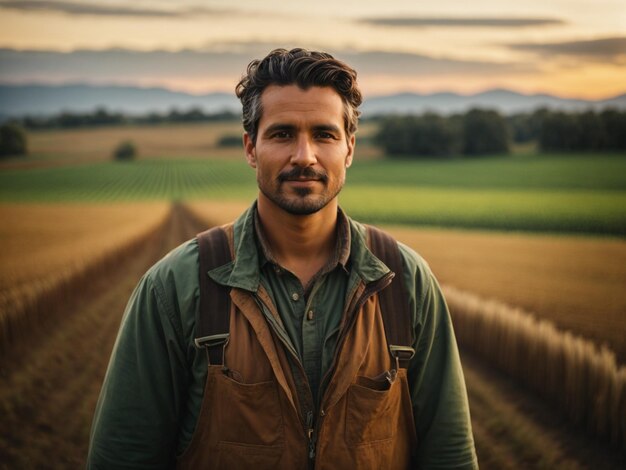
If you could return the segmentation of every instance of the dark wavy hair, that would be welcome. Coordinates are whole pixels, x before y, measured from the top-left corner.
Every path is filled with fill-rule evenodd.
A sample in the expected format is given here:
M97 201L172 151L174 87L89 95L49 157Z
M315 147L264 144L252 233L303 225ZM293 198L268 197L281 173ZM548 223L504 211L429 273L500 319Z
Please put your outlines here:
M362 102L362 96L356 81L356 71L343 62L324 52L311 51L300 48L289 49L276 49L272 51L264 58L260 60L254 60L248 65L246 74L242 78L237 85L235 91L242 104L243 110L243 127L255 143L259 124L262 114L261 95L265 88L271 85L285 86L294 84L305 90L313 86L326 87L332 87L340 96L344 105L344 126L346 134L349 138L356 132L360 113L357 108Z

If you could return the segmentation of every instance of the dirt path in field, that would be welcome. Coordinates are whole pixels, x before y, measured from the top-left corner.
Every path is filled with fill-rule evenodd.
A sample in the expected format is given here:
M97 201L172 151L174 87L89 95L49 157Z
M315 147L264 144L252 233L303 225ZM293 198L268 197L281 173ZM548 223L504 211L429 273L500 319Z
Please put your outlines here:
M201 224L181 206L174 206L165 231L146 244L140 252L124 261L114 272L101 279L94 279L94 287L62 307L66 313L56 316L64 321L47 326L45 332L35 333L27 344L21 345L0 360L0 469L63 468L72 469L84 467L91 421L99 391L123 310L133 288L146 269L167 251L202 229ZM469 391L476 442L482 469L544 468L548 469L607 468L621 468L616 455L607 451L602 445L590 443L582 434L568 430L567 424L552 416L549 410L528 396L523 391L470 357L464 356L464 367Z

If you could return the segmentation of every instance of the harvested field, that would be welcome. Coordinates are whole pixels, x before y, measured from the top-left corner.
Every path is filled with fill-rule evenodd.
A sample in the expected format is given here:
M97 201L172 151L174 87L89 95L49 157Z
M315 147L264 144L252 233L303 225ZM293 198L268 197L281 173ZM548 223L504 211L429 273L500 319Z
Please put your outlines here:
M133 255L134 250L165 222L168 210L167 204L144 204L140 205L106 206L2 205L0 209L5 224L0 230L0 239L2 243L2 264L0 270L0 352L25 335L31 334L34 325L49 323L52 319L51 306L62 304L92 282L93 278L103 275L121 259Z
M543 320L539 321L524 312L494 301L486 301L474 295L449 287L444 290L451 312L459 344L477 355L542 397L546 402L551 404L574 424L587 430L589 434L612 444L617 448L626 448L626 366L617 367L614 354L605 348L599 350L589 341L558 330L550 323Z
M623 316L626 308L626 241L620 239L528 234L483 232L455 230L415 229L392 227L390 232L420 253L429 263L441 282L448 285L521 308L553 322L561 329L568 330L593 340L599 345L606 343L617 354L619 363L626 363L626 323Z
M185 207L189 209L196 217L210 225L221 225L235 220L242 212L248 208L251 203L247 203L235 201L231 202L211 201L194 201L185 203Z
M623 469L626 464L626 457L618 451L607 448L601 441L595 441L586 434L571 425L551 407L534 398L533 394L506 376L495 372L462 348L461 352L471 411L472 424L479 462L481 469L508 470L525 469L562 470L595 469L612 470Z
M15 469L36 469L43 468L74 469L84 467L92 418L100 388L124 307L134 286L147 268L170 249L204 228L179 206L175 206L162 228L144 242L132 255L122 259L102 276L95 276L87 290L74 290L74 296L56 307L63 315L57 315L60 321L49 324L45 332L34 330L27 341L16 344L0 359L0 413L2 420L0 435L0 468Z
M164 203L106 205L98 204L0 204L0 217L4 223L0 227L0 239L2 246L0 273L0 292L26 284L45 277L53 276L76 265L88 263L103 253L109 252L127 240L135 238L163 220L170 206Z
M58 159L60 155L86 161L110 160L112 151L119 142L125 140L132 140L137 147L140 158L149 158L206 157L215 153L218 139L223 135L241 134L241 123L234 121L230 122L151 126L147 125L119 126L61 130L33 131L28 134L32 153L48 160ZM229 156L242 158L241 148L234 149L220 149L220 156Z

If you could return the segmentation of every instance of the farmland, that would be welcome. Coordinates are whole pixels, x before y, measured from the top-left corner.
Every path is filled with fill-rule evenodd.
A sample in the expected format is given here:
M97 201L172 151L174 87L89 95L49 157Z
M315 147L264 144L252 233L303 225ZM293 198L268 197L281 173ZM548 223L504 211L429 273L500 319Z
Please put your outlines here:
M626 325L622 319L626 306L626 159L616 155L522 155L467 160L385 161L370 158L356 161L348 173L348 183L341 197L342 205L354 218L384 224L399 239L416 249L427 259L450 296L455 321L463 325L459 341L490 330L475 326L499 317L510 338L499 332L462 346L477 446L482 468L622 468L623 458L604 444L587 438L583 431L571 426L537 397L544 394L528 379L506 369L514 358L507 345L525 348L518 335L525 327L531 336L574 350L568 371L580 368L582 381L592 369L582 359L599 356L603 375L611 379L626 360ZM4 242L0 293L29 291L37 284L48 286L44 296L38 290L24 305L22 320L3 334L12 340L0 359L0 406L5 432L0 433L0 460L15 468L37 468L53 462L60 468L83 466L91 417L119 320L130 291L146 268L166 251L203 228L233 219L256 195L254 172L243 162L240 150L214 148L218 135L232 132L230 127L176 126L41 132L32 137L34 155L26 162L9 162L0 169L0 237ZM596 412L597 403L585 418L592 433L613 426L616 439L623 439L618 417L626 408L618 403L614 420ZM122 138L132 138L140 147L140 160L121 163L109 161L108 151ZM594 398L586 392L565 394L574 413ZM605 344L617 353L618 363L601 360L598 345ZM548 319L559 328L551 332L529 318ZM486 349L505 346L505 353L481 353L473 342ZM572 340L566 329L586 338L583 346ZM497 310L499 316L484 317L485 309ZM361 148L369 157L377 155L375 148ZM553 363L565 363L560 349ZM551 385L569 371L545 381ZM530 312L517 318L517 307ZM534 367L540 379L546 368ZM496 363L508 376L494 370ZM477 306L476 318L468 307ZM533 364L549 364L535 358Z
M354 165L348 176L350 184L342 194L342 203L357 218L375 223L442 226L548 232L570 232L624 234L626 229L626 159L614 156L564 155L521 155L508 158L486 158L477 160L409 161L369 161Z
M48 324L52 319L52 304L61 304L67 301L81 284L89 284L91 276L101 275L122 257L128 256L146 236L164 223L168 209L167 204L152 204L108 206L92 206L81 204L71 206L37 205L24 206L0 204L0 211L4 223L0 229L0 237L3 241L2 264L0 268L0 353L24 337L33 324Z
M145 162L97 163L64 167L38 168L26 170L12 170L0 173L2 184L0 191L0 200L19 201L39 201L43 199L56 202L87 201L112 202L134 201L175 200L203 197L246 198L254 196L254 176L244 163L224 160L198 161L154 160Z
M529 157L529 167L520 173L520 157L506 160L491 158L472 161L410 162L392 162L387 173L386 164L376 161L356 162L348 174L349 183L341 197L342 204L355 218L374 223L569 233L626 235L626 159L615 156L596 156L591 163L587 157L542 156L542 161ZM79 165L7 170L0 172L0 201L103 201L188 200L214 198L250 201L255 195L254 173L241 159L178 159L128 162L102 162Z
M68 267L91 262L104 253L109 253L125 242L141 236L145 232L153 229L165 218L169 205L161 202L147 204L95 205L84 204L62 205L47 204L19 205L0 204L3 223L0 227L0 238L3 244L3 256L0 268L0 292L39 280L43 276L55 276Z
M475 293L484 298L496 299L509 305L519 307L551 321L563 329L572 331L594 340L599 344L606 343L617 353L622 363L626 363L626 325L623 315L626 310L626 295L623 288L626 278L626 242L618 239L533 234L480 232L463 230L411 229L396 226L389 229L398 239L415 248L428 261L442 283Z
M24 322L24 334L0 358L0 412L3 424L0 436L0 468L84 468L90 426L96 401L124 306L136 282L146 269L167 251L203 228L177 205L170 211L160 227L152 233L144 233L140 240L126 256L113 258L113 265L101 259L86 279L82 276L71 278L75 294L48 304L38 321ZM81 226L80 220L75 220L67 228Z
M113 149L120 141L132 140L140 150L140 158L150 159L169 158L186 158L205 157L208 152L214 153L218 150L216 145L219 137L226 134L230 135L238 132L240 124L236 122L224 122L226 123L194 124L158 126L129 126L105 127L90 129L79 129L40 131L30 134L30 146L31 158L40 164L58 161L66 163L88 162L108 160ZM226 149L221 152L220 157L240 156L240 152ZM68 147L67 142L73 142L72 146Z

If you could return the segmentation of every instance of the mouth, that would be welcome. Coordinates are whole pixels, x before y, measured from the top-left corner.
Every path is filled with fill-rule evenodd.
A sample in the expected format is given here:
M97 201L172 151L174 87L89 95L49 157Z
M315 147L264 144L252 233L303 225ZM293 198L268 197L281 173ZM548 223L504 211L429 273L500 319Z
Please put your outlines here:
M322 179L318 177L300 177L292 178L294 177L290 178L287 178L286 181L296 181L294 182L303 181L319 181Z
M324 173L315 171L309 168L302 169L296 168L290 171L282 173L278 177L279 182L284 183L288 183L294 185L310 185L317 183L325 184L327 177Z
M289 184L297 186L307 186L312 185L316 183L321 183L321 179L303 178L299 178L295 179L288 179L284 181L288 183Z

